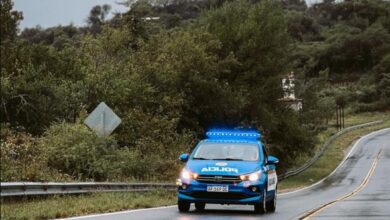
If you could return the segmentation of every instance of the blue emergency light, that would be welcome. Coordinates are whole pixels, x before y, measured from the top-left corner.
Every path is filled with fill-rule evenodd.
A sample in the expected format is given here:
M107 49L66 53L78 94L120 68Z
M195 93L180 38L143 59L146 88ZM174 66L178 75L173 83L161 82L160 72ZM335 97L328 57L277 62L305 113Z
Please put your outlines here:
M227 139L246 140L256 140L260 139L261 135L258 130L252 129L212 129L206 132L206 134L207 138L212 139Z

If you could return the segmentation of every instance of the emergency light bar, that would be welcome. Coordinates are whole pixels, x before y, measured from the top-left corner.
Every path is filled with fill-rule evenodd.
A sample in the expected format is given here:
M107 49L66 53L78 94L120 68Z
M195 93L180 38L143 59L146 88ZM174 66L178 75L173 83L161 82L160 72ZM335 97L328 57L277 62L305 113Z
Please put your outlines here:
M213 129L206 132L206 134L207 138L212 139L237 139L254 140L258 140L261 136L261 134L256 130L251 130L233 129Z

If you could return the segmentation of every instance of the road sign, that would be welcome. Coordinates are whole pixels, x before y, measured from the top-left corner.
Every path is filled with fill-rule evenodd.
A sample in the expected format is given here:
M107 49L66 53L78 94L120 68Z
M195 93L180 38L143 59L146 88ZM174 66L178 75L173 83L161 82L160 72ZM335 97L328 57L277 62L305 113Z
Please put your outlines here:
M103 102L102 101L86 119L85 118L84 124L85 124L90 128L96 132L99 136L106 136L110 135L121 122L121 119Z

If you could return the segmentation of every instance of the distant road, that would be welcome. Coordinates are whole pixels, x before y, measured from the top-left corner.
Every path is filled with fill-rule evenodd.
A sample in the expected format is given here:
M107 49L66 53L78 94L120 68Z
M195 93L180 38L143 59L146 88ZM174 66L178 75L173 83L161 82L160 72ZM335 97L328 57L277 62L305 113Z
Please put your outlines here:
M311 187L289 193L279 195L276 213L268 213L264 215L258 215L253 213L253 206L248 206L230 205L232 206L213 205L207 204L205 212L196 212L193 205L190 212L185 214L179 213L176 206L165 207L161 207L150 209L134 210L115 213L111 213L72 218L74 219L93 220L106 220L110 219L123 220L137 219L144 220L165 220L234 219L276 219L280 220L289 219L297 219L312 210L322 206L327 203L337 200L350 193L356 191L352 196L336 202L314 214L310 219L386 219L390 219L390 127L370 134L360 139L354 146L347 158L336 171L323 181Z

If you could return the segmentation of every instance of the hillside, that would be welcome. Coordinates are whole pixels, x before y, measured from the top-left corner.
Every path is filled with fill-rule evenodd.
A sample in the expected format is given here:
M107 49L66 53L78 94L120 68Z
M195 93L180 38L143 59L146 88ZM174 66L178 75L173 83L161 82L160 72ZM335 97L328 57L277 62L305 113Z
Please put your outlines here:
M94 180L98 181L151 180L173 180L181 168L177 158L179 153L188 151L209 127L238 125L259 128L270 151L281 159L281 171L293 166L298 156L312 153L318 143L317 134L330 126L328 122L334 119L337 106L342 107L346 114L370 111L388 111L390 106L390 2L375 0L335 2L329 1L309 7L301 0L276 1L227 1L219 0L197 1L138 1L129 5L129 11L106 21L109 6L97 6L91 9L86 27L60 26L45 29L37 27L18 31L18 23L22 18L22 14L12 9L12 0L1 0L1 155L1 181L32 180ZM82 124L87 115L103 100L122 118L122 125L109 137L99 137ZM295 94L303 101L303 109L297 112L279 100L283 95L281 79L292 73L296 76ZM23 166L28 160L30 167Z

